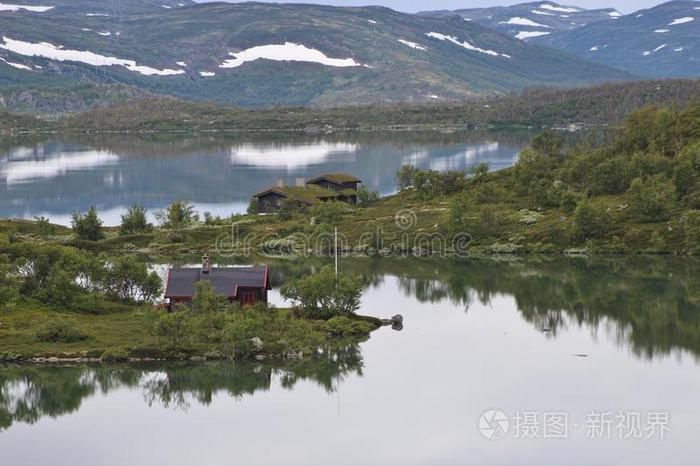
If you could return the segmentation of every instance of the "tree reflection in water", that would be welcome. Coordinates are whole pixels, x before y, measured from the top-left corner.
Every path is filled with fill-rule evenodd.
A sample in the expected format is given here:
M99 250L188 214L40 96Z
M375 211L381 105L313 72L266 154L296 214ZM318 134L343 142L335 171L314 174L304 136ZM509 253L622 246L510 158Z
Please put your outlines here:
M468 311L475 302L487 304L497 296L511 296L524 320L553 338L570 326L589 328L594 333L603 330L609 331L620 345L630 348L635 355L649 359L679 351L688 351L697 358L700 354L700 261L684 258L548 258L539 259L479 260L343 258L342 266L345 273L362 275L368 288L385 286L389 277L396 277L400 292L424 303L449 302ZM19 366L0 369L0 429L7 428L15 422L33 423L45 416L58 417L78 410L83 400L99 392L106 393L124 387L141 390L148 404L159 403L167 407L187 409L191 403L210 404L215 394L223 392L236 399L270 389L274 379L284 388L291 389L300 381L312 381L331 393L339 381L349 375L362 375L363 361L358 342L354 342L299 361L274 361L261 364L245 362L149 365L42 367ZM268 259L275 273L272 280L278 284L293 276L305 274L325 264L323 258L289 261ZM435 306L425 306L425 312L435 312Z
M326 349L316 357L290 361L275 360L263 363L243 362L225 362L154 364L109 366L17 366L0 368L0 430L6 429L16 422L33 424L43 417L56 418L76 411L80 408L82 401L98 393L106 394L116 389L125 388L141 390L149 406L155 403L171 408L186 409L194 402L208 406L216 393L227 393L231 398L240 399L255 392L269 390L274 378L278 379L281 386L291 390L299 381L313 381L328 392L333 392L339 382L349 375L362 375L363 359L357 342Z

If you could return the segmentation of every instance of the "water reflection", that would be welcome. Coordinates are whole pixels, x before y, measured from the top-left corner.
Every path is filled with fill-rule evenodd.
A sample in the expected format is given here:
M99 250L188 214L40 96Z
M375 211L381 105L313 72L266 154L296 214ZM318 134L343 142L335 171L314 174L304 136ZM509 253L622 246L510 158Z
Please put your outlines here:
M419 258L386 259L344 258L341 263L343 272L362 276L367 288L383 288L388 278L395 276L400 292L422 303L431 304L446 302L468 311L476 303L489 306L494 299L505 296L512 297L521 318L550 338L555 338L572 327L585 328L594 333L605 330L621 345L629 348L637 356L649 359L682 350L700 358L700 261L686 258L654 257L601 257L581 258L543 257L538 259L489 259L455 260ZM308 258L301 260L277 260L268 258L271 268L271 282L276 289L289 278L317 271L326 262L321 258Z
M45 417L56 418L78 411L83 401L98 394L105 395L122 388L140 391L147 405L159 404L167 408L186 410L194 403L208 407L217 393L224 393L236 400L257 392L270 390L274 380L283 388L291 390L301 381L311 381L330 394L349 375L362 376L363 360L358 344L345 344L332 349L327 348L322 354L304 359L284 362L276 361L262 363L240 362L222 362L104 366L0 367L0 430L9 428L15 423L33 424Z
M313 165L320 165L335 159L346 163L354 162L354 155L361 147L357 144L335 142L319 141L314 143L298 144L264 145L244 144L231 148L231 164L236 165L284 169L291 171Z
M130 204L139 203L152 210L159 209L176 200L190 200L201 210L224 216L244 211L252 194L280 181L293 185L300 178L309 178L323 172L350 172L362 179L366 187L384 194L393 193L395 172L405 163L441 170L466 168L486 161L495 169L511 166L531 136L526 132L472 132L449 134L413 132L327 135L279 134L259 134L180 137L159 135L136 137L112 136L41 139L30 137L0 141L0 217L30 217L43 215L58 223L68 224L73 210L84 211L95 204L108 225L118 224L120 215Z
M495 261L489 260L455 262L448 267L429 261L412 261L409 274L395 269L402 291L422 302L438 302L444 300L460 305L467 311L474 300L487 305L496 297L505 295L513 297L522 318L553 339L569 325L588 327L593 333L607 326L619 344L627 346L638 356L649 358L682 349L700 357L700 262L695 260L660 258L554 258L542 260ZM384 269L376 272L386 274L390 264L378 265Z

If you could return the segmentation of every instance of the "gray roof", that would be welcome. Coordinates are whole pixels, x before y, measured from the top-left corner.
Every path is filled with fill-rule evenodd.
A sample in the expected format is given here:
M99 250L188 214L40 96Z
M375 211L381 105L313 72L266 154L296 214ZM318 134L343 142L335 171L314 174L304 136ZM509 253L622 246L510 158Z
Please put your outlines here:
M195 284L202 280L209 280L212 284L216 293L230 297L235 297L239 287L256 288L262 288L267 289L269 284L267 266L256 266L254 267L225 267L221 268L213 267L208 274L202 273L202 267L170 269L166 280L165 297L192 297L195 293Z

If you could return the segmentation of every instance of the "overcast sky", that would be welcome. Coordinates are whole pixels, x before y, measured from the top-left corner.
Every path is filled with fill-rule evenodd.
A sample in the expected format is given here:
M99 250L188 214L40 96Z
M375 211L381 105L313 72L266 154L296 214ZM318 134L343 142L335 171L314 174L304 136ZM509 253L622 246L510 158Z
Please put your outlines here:
M332 5L351 6L381 5L405 12L412 12L428 10L468 8L501 5L507 5L528 2L532 0L505 1L501 0L394 0L314 0L281 1L277 0L272 3L312 3ZM624 13L628 13L653 6L664 2L657 0L589 0L567 1L561 0L556 3L577 6L588 9L613 7ZM202 2L215 0L194 0ZM236 0L225 0L234 2Z

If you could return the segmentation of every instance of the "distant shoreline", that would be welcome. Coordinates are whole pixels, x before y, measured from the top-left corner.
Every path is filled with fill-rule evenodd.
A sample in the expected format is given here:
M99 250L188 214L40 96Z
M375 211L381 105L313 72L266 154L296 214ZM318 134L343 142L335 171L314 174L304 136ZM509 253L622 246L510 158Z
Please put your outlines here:
M678 80L636 81L566 89L549 88L531 89L509 95L477 97L471 100L436 103L407 103L331 108L288 107L284 108L246 109L227 107L213 103L185 101L172 98L146 98L127 101L106 107L94 108L73 114L65 114L54 120L43 120L26 113L21 114L6 110L0 111L0 134L174 134L255 133L278 132L323 134L339 132L408 131L455 131L471 129L532 128L604 127L619 124L633 110L646 105L685 107L689 102L700 97L700 80Z

